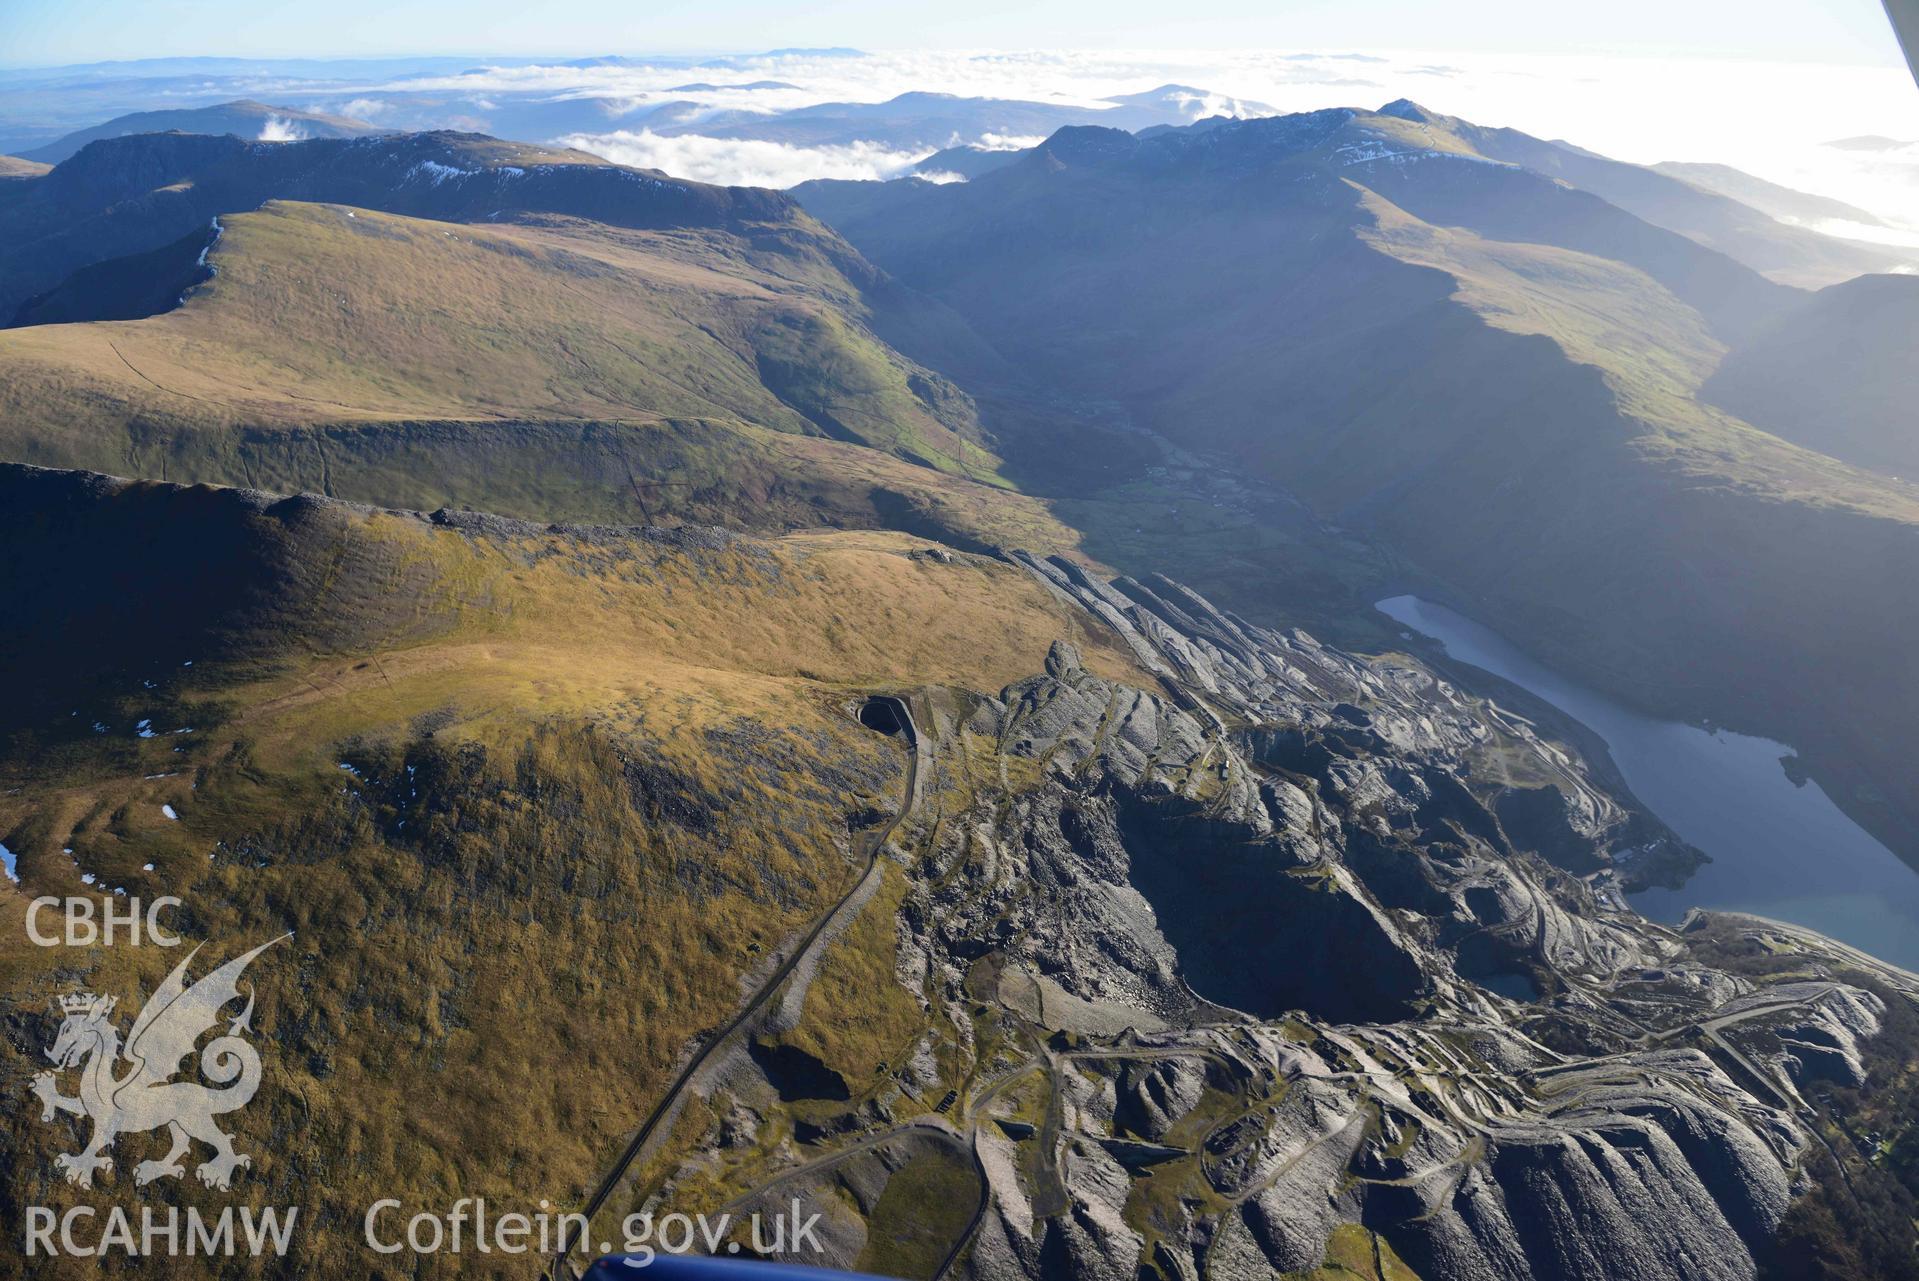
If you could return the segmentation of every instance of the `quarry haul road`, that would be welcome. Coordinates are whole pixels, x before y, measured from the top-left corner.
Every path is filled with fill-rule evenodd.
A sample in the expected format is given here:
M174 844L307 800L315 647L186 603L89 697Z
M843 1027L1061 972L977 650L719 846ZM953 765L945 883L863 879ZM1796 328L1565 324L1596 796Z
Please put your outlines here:
M888 704L909 749L903 802L898 813L884 825L856 836L866 856L863 870L843 896L819 917L796 947L729 1022L706 1040L674 1079L580 1211L589 1227L607 1203L663 1119L670 1115L684 1090L710 1058L763 1008L819 940L822 934L877 870L882 849L900 824L912 813L917 799L921 754L931 749L917 729L905 699L891 696L873 696L865 705ZM578 1277L570 1256L582 1243L564 1231L547 1276L556 1281L565 1273Z
M941 1281L973 1241L991 1203L991 1182L977 1148L979 1128L985 1119L981 1112L1009 1085L1033 1070L1051 1067L1048 1059L1037 1056L1000 1074L963 1104L968 1117L962 1130L938 1115L920 1115L860 1139L823 1156L784 1171L722 1206L721 1213L733 1215L771 1191L791 1182L835 1168L849 1160L906 1137L919 1137L951 1145L971 1162L980 1192L967 1224L949 1248L928 1281Z

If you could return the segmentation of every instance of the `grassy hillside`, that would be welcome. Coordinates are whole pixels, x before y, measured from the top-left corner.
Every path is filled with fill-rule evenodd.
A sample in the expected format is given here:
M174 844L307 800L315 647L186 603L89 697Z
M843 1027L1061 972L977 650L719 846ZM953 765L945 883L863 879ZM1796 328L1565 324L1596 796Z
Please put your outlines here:
M0 156L0 179L17 179L37 177L46 173L52 167L44 163L13 156Z
M1249 555L1315 598L1331 591L1321 559L1301 555L1297 518L1218 508L1197 491L1188 505L1220 519L1168 526L1168 489L1068 495L1042 483L1032 498L1008 486L969 396L901 351L925 352L966 373L1000 373L998 359L948 311L895 285L805 216L752 229L635 230L545 216L510 225L447 224L336 206L277 202L225 220L208 260L218 273L167 314L128 323L45 325L0 332L0 455L33 464L293 491L423 509L465 507L531 518L646 523L706 522L765 532L819 526L904 529L968 548L1007 546L1079 554L1083 526L1184 547L1181 563L1200 584L1241 572ZM74 284L40 305L49 312L79 289Z
M92 439L156 412L209 429L401 417L555 419L726 417L795 433L826 434L957 469L991 470L991 456L970 441L966 402L839 314L858 294L823 264L781 260L721 232L652 233L562 222L534 227L467 227L327 206L277 204L228 219L209 259L217 274L178 311L128 325L40 326L0 334L0 360L9 370L3 410L12 457L23 457L27 443L82 461ZM118 413L76 421L69 406L74 395L119 406Z
M22 625L0 644L0 673L34 698L9 703L0 758L0 838L18 857L20 884L0 883L6 973L4 1076L24 1084L54 1027L47 999L82 982L149 990L178 957L147 947L72 955L27 946L21 917L33 893L178 894L189 933L223 955L292 929L294 940L253 968L267 1082L254 1106L231 1118L258 1202L303 1204L301 1259L315 1276L363 1264L357 1217L375 1195L428 1205L452 1188L504 1204L567 1203L598 1173L690 1039L734 1008L743 972L851 883L850 833L898 804L904 757L849 714L864 689L927 681L987 690L1039 667L1053 637L1074 639L1101 671L1144 678L1013 566L968 558L943 563L899 535L833 534L764 541L697 532L561 531L478 517L450 527L412 514L0 467L0 533L17 553L0 570L0 601ZM89 1196L60 1182L50 1160L73 1136L17 1107L0 1130L7 1200L64 1207ZM191 1181L147 1197L223 1205ZM456 1275L450 1256L421 1275Z
M1455 299L1502 331L1548 338L1572 363L1599 371L1625 421L1657 437L1644 443L1650 451L1692 461L1688 468L1704 474L1737 466L1742 481L1754 492L1909 521L1919 518L1919 493L1759 430L1701 401L1700 393L1727 353L1701 317L1644 273L1621 263L1564 249L1491 240L1460 230L1431 227L1367 192L1365 206L1375 223L1361 237L1402 261L1443 270L1455 282Z
M901 356L868 330L869 294L887 303L885 284L825 232L803 226L749 238L719 230L639 231L555 218L528 225L473 227L318 205L278 204L228 219L207 260L217 273L173 312L125 323L42 325L0 332L0 457L44 465L294 491L426 509L463 506L526 517L642 523L704 521L765 531L825 525L914 529L962 546L1018 545L1070 551L1079 539L1038 503L1005 490L968 399L946 380ZM866 289L840 272L847 265L867 273ZM912 299L888 318L913 322Z

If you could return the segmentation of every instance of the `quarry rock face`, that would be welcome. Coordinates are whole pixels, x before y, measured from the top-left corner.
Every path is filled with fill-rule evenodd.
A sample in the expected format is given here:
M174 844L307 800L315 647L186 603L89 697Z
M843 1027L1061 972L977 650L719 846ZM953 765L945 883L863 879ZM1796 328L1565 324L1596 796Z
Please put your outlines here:
M988 1195L957 1273L978 1278L1273 1278L1319 1267L1336 1233L1359 1231L1422 1276L1469 1279L1751 1277L1803 1180L1811 1116L1798 1082L1864 1080L1861 1049L1879 1029L1884 1003L1869 991L1827 979L1763 983L1701 963L1687 933L1652 925L1622 906L1614 857L1647 842L1647 823L1599 786L1578 759L1499 707L1469 697L1407 660L1368 660L1242 622L1170 581L1100 583L1068 563L1016 558L1052 591L1115 630L1161 688L1140 690L1093 674L1071 644L1055 643L1041 671L991 697L948 702L922 725L941 760L985 749L1033 785L977 788L915 870L898 929L903 969L964 1001L988 999L1049 1040L1035 1060L974 1040L971 1071L993 1081L1041 1071L1050 1101L1036 1121L991 1104L972 1146Z

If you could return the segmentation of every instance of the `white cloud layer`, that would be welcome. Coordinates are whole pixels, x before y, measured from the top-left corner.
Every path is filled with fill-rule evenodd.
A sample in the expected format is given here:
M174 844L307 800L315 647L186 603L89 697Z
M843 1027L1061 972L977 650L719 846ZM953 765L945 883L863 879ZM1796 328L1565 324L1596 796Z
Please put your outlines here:
M305 137L304 131L288 119L278 116L270 116L263 125L257 140L264 142L279 142L298 141Z
M1919 228L1919 151L1858 152L1824 147L1826 141L1869 133L1919 142L1919 91L1898 67L1636 57L1507 55L1443 51L1233 50L1213 51L887 51L859 57L796 55L734 57L695 67L682 61L575 67L560 65L483 67L468 73L332 88L333 107L385 124L398 120L380 97L400 91L432 99L443 112L471 111L476 120L504 96L550 99L593 98L616 104L608 126L617 132L620 113L692 101L701 115L722 111L775 112L829 101L878 102L910 90L1100 107L1107 98L1174 83L1202 88L1209 99L1243 98L1289 112L1332 106L1373 107L1403 95L1448 114L1568 141L1632 162L1705 161L1731 164L1768 179L1846 200L1903 225ZM702 145L609 132L600 146L630 146L672 172L719 181L794 181L808 176L898 172L899 158L844 148L768 150L758 145ZM247 96L272 98L270 84L247 85Z
M581 149L621 164L661 170L673 176L712 183L783 188L814 178L881 180L900 176L932 152L895 150L867 142L844 146L801 147L777 142L723 139L694 135L663 137L648 130L568 135L559 140L561 145Z
M1109 97L1176 82L1293 111L1339 105L1374 106L1402 96L1485 125L1508 125L1633 161L1690 160L1730 163L1762 177L1845 199L1901 224L1919 226L1919 155L1841 151L1820 145L1834 139L1872 133L1919 141L1919 90L1894 68L1676 59L1463 54L1448 51L1340 53L1265 50L1204 52L886 52L860 58L790 56L735 59L723 68L652 67L521 67L414 83L440 91L541 91L550 96L620 97L638 105L690 99L714 109L782 110L824 101L882 101L908 89L1094 106ZM744 181L745 169L728 172L709 149L699 153L711 178ZM743 163L799 174L795 156L774 167L772 158L742 150ZM836 155L817 157L839 174L863 162ZM688 81L714 84L714 91L671 92ZM793 88L740 88L767 79Z

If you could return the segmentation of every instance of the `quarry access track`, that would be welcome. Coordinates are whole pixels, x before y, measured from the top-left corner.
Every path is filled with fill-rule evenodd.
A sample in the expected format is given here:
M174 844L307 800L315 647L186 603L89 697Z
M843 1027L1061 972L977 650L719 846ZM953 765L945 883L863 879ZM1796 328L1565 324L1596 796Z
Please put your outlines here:
M931 745L918 730L905 698L878 694L866 700L859 717L862 723L881 732L900 734L909 747L904 793L899 811L885 824L855 834L856 849L865 856L862 872L840 898L814 922L800 942L727 1023L710 1036L690 1058L643 1121L580 1211L590 1233L592 1223L614 1194L662 1123L675 1114L683 1093L716 1053L753 1020L809 954L839 915L878 872L881 853L899 825L912 813L917 803L922 754L930 758ZM564 1231L547 1276L555 1281L564 1276L580 1276L570 1256L584 1245L571 1230ZM885 715L872 716L876 708L885 708Z

